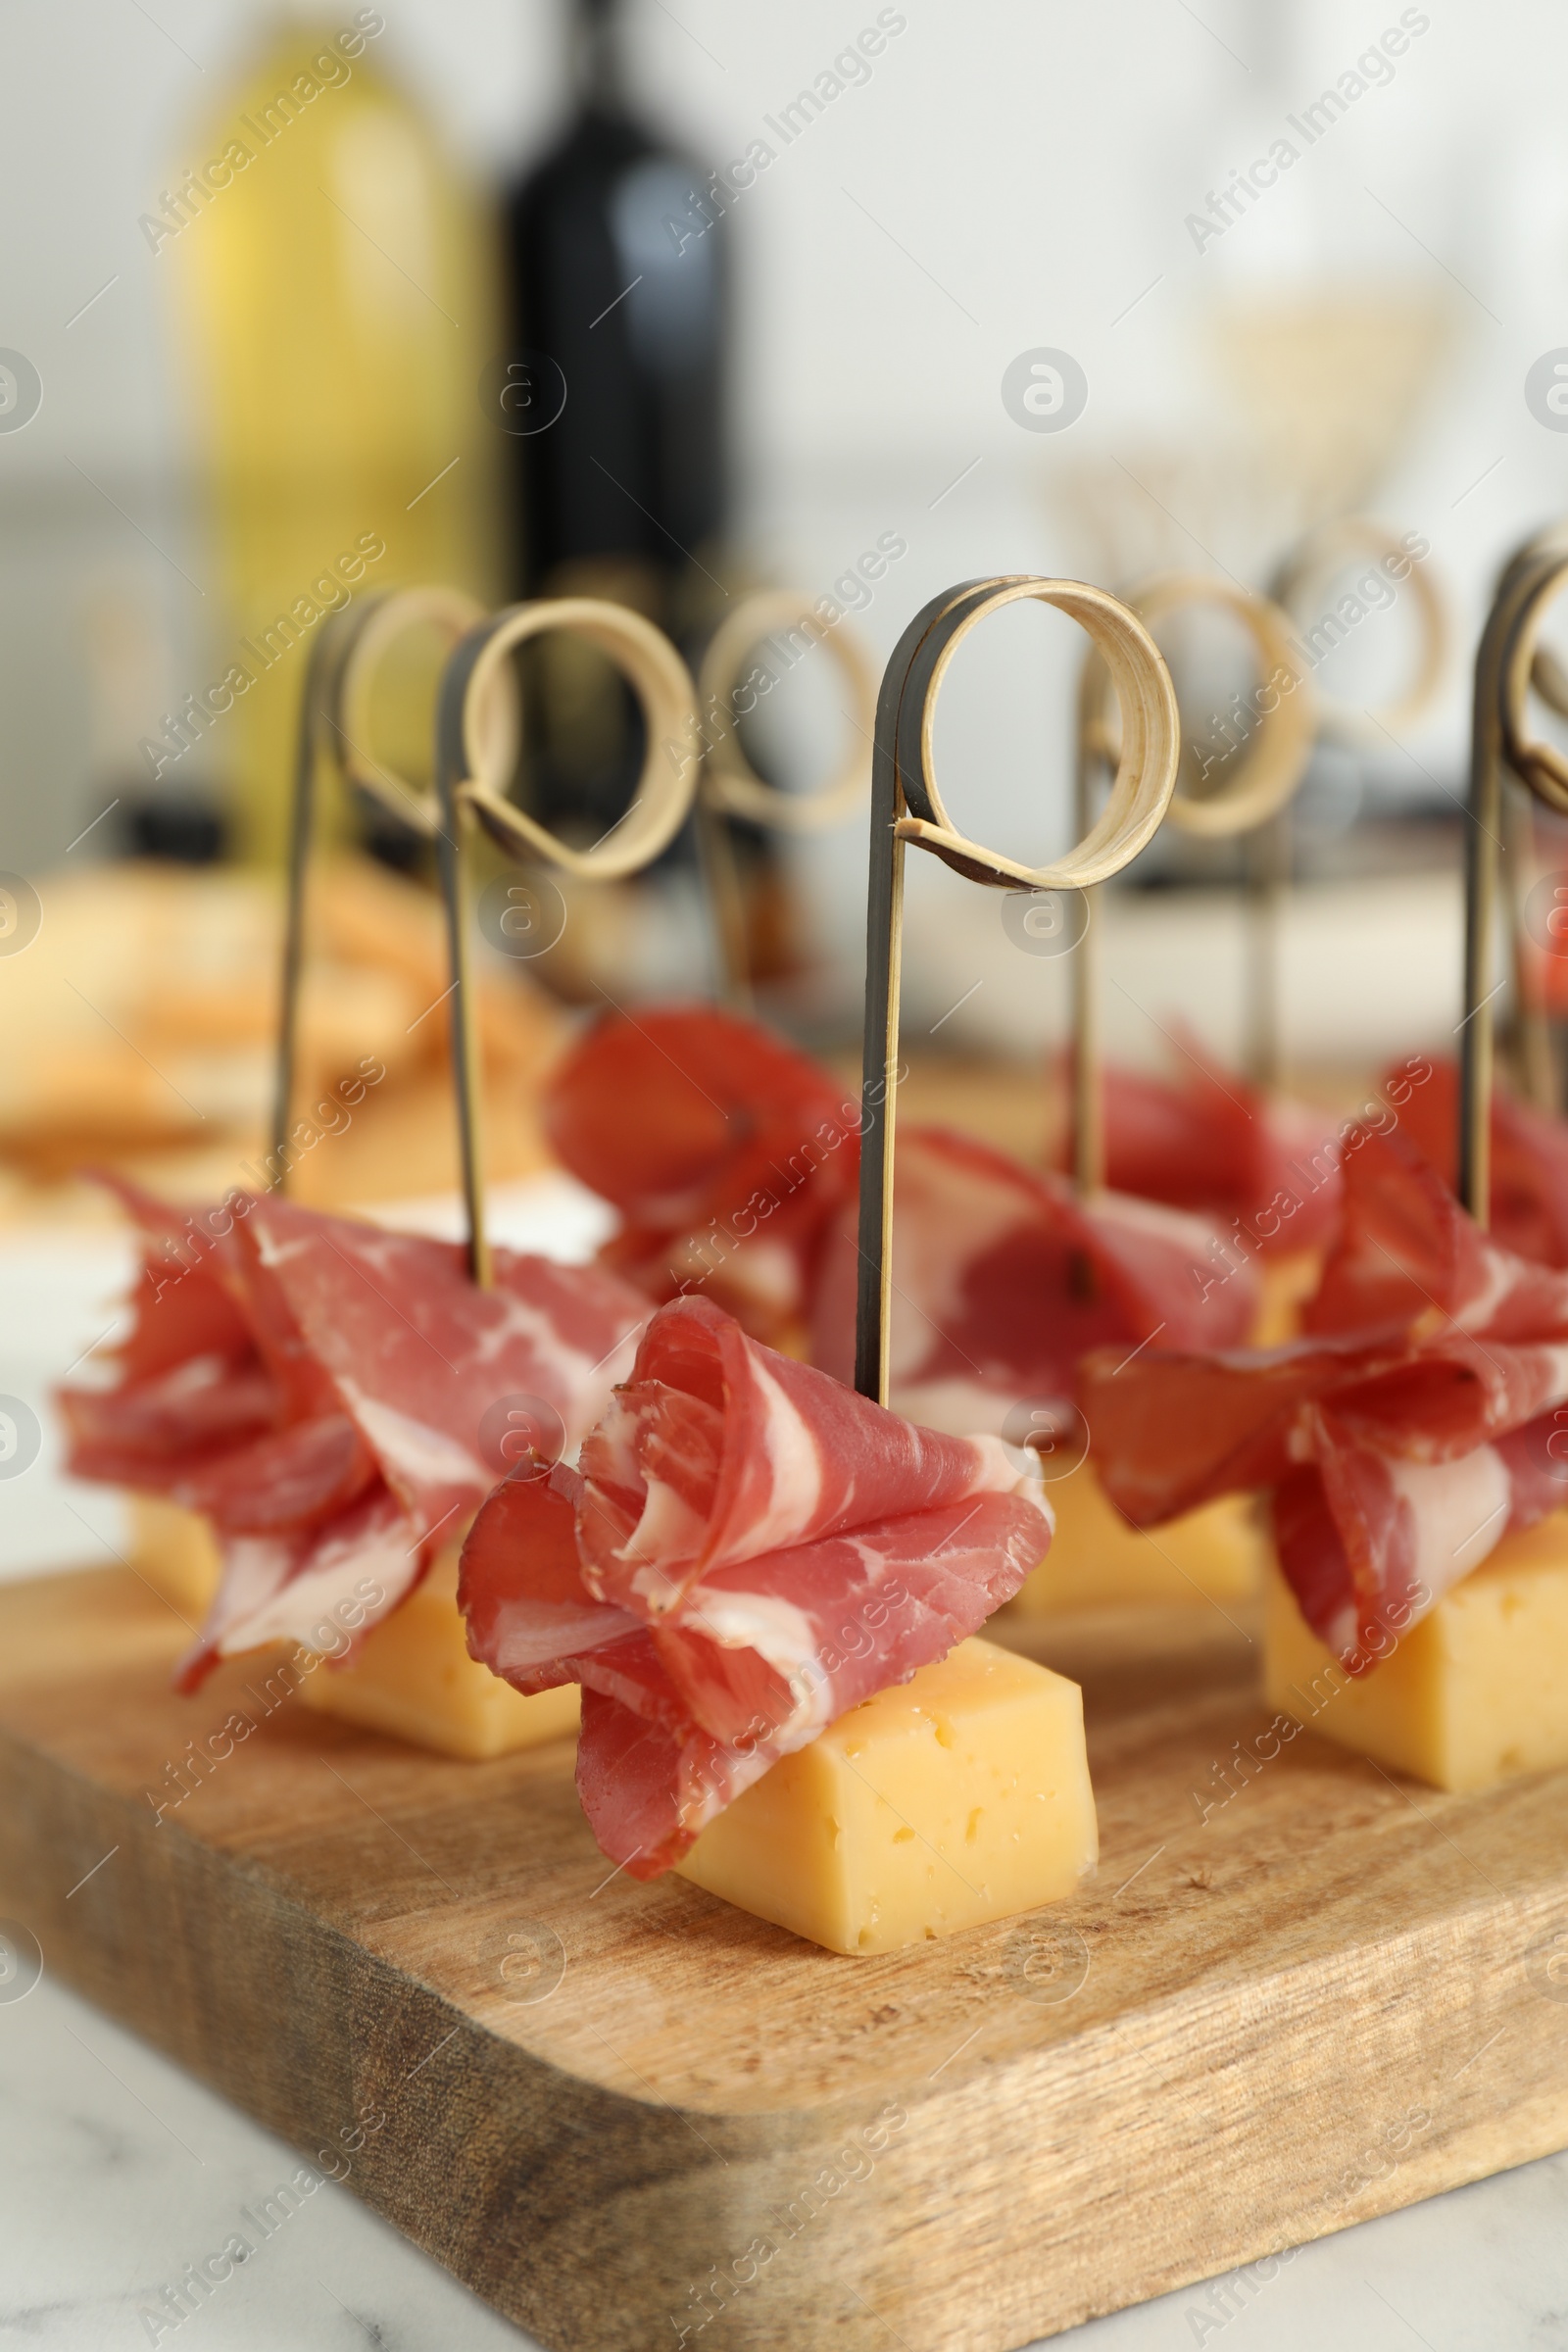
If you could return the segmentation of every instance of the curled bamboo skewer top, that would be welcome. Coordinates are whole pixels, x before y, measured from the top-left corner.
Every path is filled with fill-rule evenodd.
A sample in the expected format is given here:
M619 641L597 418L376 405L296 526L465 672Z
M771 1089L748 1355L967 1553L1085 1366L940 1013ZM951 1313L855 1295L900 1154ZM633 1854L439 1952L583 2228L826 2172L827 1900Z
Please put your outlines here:
M1506 568L1491 609L1475 663L1469 832L1466 862L1466 925L1459 1119L1459 1191L1465 1206L1483 1228L1490 1222L1491 1192L1490 1113L1494 1069L1493 1002L1501 984L1491 985L1505 767L1547 807L1568 814L1568 759L1530 728L1529 697L1544 613L1568 575L1568 546L1549 544L1527 547Z
M897 784L910 813L897 820L898 838L923 847L969 879L1006 889L1083 889L1108 878L1147 846L1167 810L1174 786L1178 717L1168 668L1140 617L1110 593L1083 583L1023 575L974 583L946 600L912 651L897 710ZM1122 711L1121 753L1109 802L1066 858L1037 868L1005 857L960 834L951 821L936 781L934 747L935 710L942 684L958 645L990 612L1026 598L1051 604L1083 625L1106 665Z
M700 703L705 713L721 712L720 732L705 761L703 795L726 814L784 831L810 832L840 824L857 809L868 786L877 687L874 665L862 639L843 620L828 631L810 620L810 600L796 591L768 589L748 598L721 623L708 646L699 674ZM759 776L747 758L735 726L735 698L745 658L777 631L811 629L814 642L825 646L839 662L856 706L851 724L856 730L841 764L824 784L808 792L785 791Z
M1522 1079L1532 1105L1551 1116L1561 1115L1561 1090L1552 1041L1549 1011L1538 968L1533 968L1526 944L1526 910L1538 842L1526 791L1504 795L1504 840L1508 865L1507 903L1512 939L1513 968L1522 1053ZM1568 718L1568 670L1552 650L1537 643L1531 664L1529 685L1559 717ZM1560 523L1532 537L1520 554L1543 554L1568 547L1568 524Z
M433 840L440 823L439 796L433 783L419 791L369 754L373 692L380 665L397 643L421 625L439 630L455 643L484 617L484 608L467 594L440 585L388 592L367 607L339 663L335 694L322 711L325 730L335 738L334 753L343 777L377 802L389 813ZM503 767L514 760L517 739L517 702L510 676L491 699L484 713L486 757Z
M1538 647L1532 662L1531 683L1534 689L1557 715L1568 718L1568 669L1549 648Z
M1151 628L1176 612L1200 606L1215 607L1239 619L1253 643L1259 673L1257 725L1229 778L1212 795L1200 796L1176 788L1165 820L1178 830L1198 838L1222 839L1248 833L1270 820L1286 806L1301 781L1317 731L1319 706L1310 680L1301 676L1289 617L1272 600L1228 581L1198 573L1161 573L1128 592L1127 603ZM1107 752L1115 745L1104 709L1105 677L1093 654L1085 663L1080 720L1087 742Z
M1285 559L1271 584L1272 595L1298 628L1307 626L1310 604L1350 559L1363 555L1376 561L1404 563L1403 581L1413 592L1420 632L1415 671L1404 691L1376 709L1363 710L1319 692L1323 733L1365 745L1411 728L1431 708L1443 684L1452 649L1446 602L1433 575L1415 564L1391 529L1368 516L1342 516L1306 533Z
M632 609L590 598L543 600L512 607L470 631L456 647L443 675L437 730L438 790L445 823L461 810L471 811L501 849L517 858L540 859L582 880L612 880L640 871L669 845L689 810L697 780L697 725L694 683L681 656L662 631ZM648 734L643 768L635 795L623 816L597 842L584 849L563 841L505 796L505 774L487 738L487 710L512 650L538 634L570 629L611 656L630 681L643 706Z
M1271 600L1223 579L1187 572L1158 575L1128 593L1128 606L1151 625L1176 612L1207 604L1239 618L1252 642L1259 671L1256 729L1222 788L1205 797L1173 789L1165 820L1190 836L1213 840L1275 831L1306 771L1317 730L1317 704L1310 679L1302 672L1287 615ZM1103 1113L1100 1072L1099 953L1091 922L1077 948L1073 971L1072 1157L1076 1188L1086 1198L1102 1188L1104 1180ZM1279 1025L1274 968L1279 876L1267 869L1256 878L1253 927L1258 935L1253 994L1253 1072L1266 1083L1278 1082ZM1109 681L1096 652L1090 651L1080 676L1078 808L1080 825L1089 822L1096 761L1113 756L1117 737L1106 703ZM1283 862L1276 857L1262 861L1269 870Z
M317 823L317 774L323 755L344 782L358 787L415 832L433 838L440 814L434 790L421 791L373 759L369 751L371 692L376 671L392 645L416 627L432 626L457 639L482 616L483 607L461 590L435 585L384 591L328 618L312 649L300 705L289 835L278 1048L270 1129L272 1180L286 1189L289 1124L297 1076L300 999L304 968L305 904ZM492 707L487 722L489 740L497 746L515 739L514 700L503 694Z
M862 639L842 619L830 631L812 619L809 598L789 590L767 590L745 599L714 632L698 673L700 703L709 736L696 807L698 837L722 999L736 1011L752 1009L749 946L743 891L728 821L735 818L799 836L829 829L845 821L861 803L869 787L876 696L875 670ZM852 701L850 742L842 762L821 786L806 792L780 790L759 775L745 754L736 721L756 708L760 689L743 710L739 701L752 682L740 676L747 658L770 637L786 633L827 646L841 667Z
M476 820L507 855L546 863L584 881L623 879L661 855L686 819L698 782L698 723L694 683L680 654L660 630L631 609L584 597L515 605L471 629L455 648L442 676L436 727L436 768L440 816L437 851L449 944L452 1047L470 1274L482 1288L492 1280L483 1197L480 1066L464 897L463 847L466 828ZM505 796L506 776L487 745L487 710L512 650L533 636L564 628L588 638L617 663L638 695L645 720L646 749L637 790L626 811L601 840L585 848L563 842Z
M879 698L873 771L863 1054L856 1385L860 1393L886 1403L888 1393L894 1188L895 1088L898 1079L904 854L908 845L924 849L972 881L998 889L1084 890L1119 870L1148 844L1167 809L1176 779L1179 740L1175 694L1165 662L1143 621L1114 596L1083 583L1023 575L968 581L931 601L906 628L886 668ZM941 687L958 644L993 612L1024 598L1048 603L1080 622L1105 661L1123 715L1120 760L1107 806L1067 856L1033 868L995 852L956 829L948 814L934 772L934 722Z

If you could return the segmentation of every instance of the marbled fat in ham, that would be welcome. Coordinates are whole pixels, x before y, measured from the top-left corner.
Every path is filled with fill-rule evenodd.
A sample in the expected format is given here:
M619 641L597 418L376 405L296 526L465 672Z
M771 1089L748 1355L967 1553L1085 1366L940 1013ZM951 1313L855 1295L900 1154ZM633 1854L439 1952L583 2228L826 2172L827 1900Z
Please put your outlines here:
M493 1288L479 1292L468 1279L460 1248L267 1199L236 1195L211 1240L172 1258L165 1253L175 1223L161 1204L128 1195L149 1242L116 1387L64 1393L74 1473L165 1495L213 1521L223 1554L223 1581L207 1626L180 1675L193 1688L218 1657L286 1637L316 1647L341 1647L341 1603L357 1628L383 1618L417 1582L442 1543L454 1539L506 1464L484 1433L486 1414L509 1399L535 1398L559 1417L565 1450L573 1453L630 1363L647 1303L609 1274L497 1250Z
M508 1478L482 1506L464 1549L459 1591L473 1654L524 1692L576 1681L584 1688L577 1787L604 1852L638 1878L654 1877L679 1859L703 1826L782 1755L801 1747L851 1706L944 1655L1012 1594L1048 1547L1052 1524L1036 1478L994 1438L955 1438L914 1427L817 1371L765 1348L709 1301L685 1298L663 1307L648 1326L631 1376L582 1448L581 1469Z
M1568 1274L1531 1264L1499 1246L1463 1213L1438 1173L1400 1134L1365 1134L1347 1157L1344 1224L1298 1341L1273 1350L1186 1352L1152 1348L1127 1363L1101 1349L1081 1366L1078 1392L1104 1489L1134 1526L1152 1527L1228 1492L1271 1489L1279 1558L1307 1621L1353 1671L1365 1671L1388 1646L1389 1631L1411 1624L1513 1530L1568 1500Z

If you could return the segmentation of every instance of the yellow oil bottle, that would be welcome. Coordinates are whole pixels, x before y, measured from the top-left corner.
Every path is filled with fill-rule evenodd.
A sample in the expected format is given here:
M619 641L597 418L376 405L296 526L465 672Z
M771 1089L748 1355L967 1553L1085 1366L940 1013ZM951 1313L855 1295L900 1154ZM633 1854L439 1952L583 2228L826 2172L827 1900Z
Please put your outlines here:
M493 593L496 432L480 411L479 376L500 344L487 218L419 110L380 62L386 24L376 8L344 9L341 24L282 24L252 70L197 132L193 160L143 221L143 233L171 273L181 357L189 372L223 615L214 637L215 686L172 717L204 738L202 767L230 781L238 848L253 858L281 857L294 718L312 636L326 612L377 588L434 579ZM427 767L427 700L413 690L378 721L377 754L414 775Z

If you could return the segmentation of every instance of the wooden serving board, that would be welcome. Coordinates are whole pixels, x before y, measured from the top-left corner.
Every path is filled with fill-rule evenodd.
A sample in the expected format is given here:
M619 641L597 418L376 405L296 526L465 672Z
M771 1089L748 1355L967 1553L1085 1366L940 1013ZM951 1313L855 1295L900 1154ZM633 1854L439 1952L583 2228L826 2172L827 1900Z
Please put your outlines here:
M646 1887L608 1874L575 1804L567 1746L482 1766L436 1761L269 1697L263 1675L227 1667L195 1701L172 1697L165 1677L186 1632L132 1575L115 1570L0 1589L0 1907L35 1934L50 1968L300 2147L334 2171L472 2288L553 2347L644 2352L663 2341L759 2348L1004 2348L1568 2144L1568 1988L1547 1966L1568 1947L1568 1774L1463 1800L1403 1785L1303 1733L1223 1807L1214 1767L1265 1731L1249 1639L1210 1611L1014 1635L1084 1683L1103 1850L1098 1881L1053 1911L881 1959L825 1954L673 1879ZM172 1765L214 1734L221 1758L160 1822Z

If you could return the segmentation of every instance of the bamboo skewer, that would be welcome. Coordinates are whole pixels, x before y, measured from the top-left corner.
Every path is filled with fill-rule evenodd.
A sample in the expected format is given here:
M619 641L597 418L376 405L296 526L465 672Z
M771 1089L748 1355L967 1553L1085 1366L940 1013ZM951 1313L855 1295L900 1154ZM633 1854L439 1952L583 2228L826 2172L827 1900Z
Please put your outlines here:
M1366 515L1340 516L1304 534L1281 563L1269 592L1297 629L1310 631L1312 609L1351 559L1403 564L1402 580L1412 592L1419 635L1413 675L1401 691L1377 707L1358 707L1317 690L1319 737L1364 748L1377 747L1413 727L1430 710L1442 688L1450 657L1450 631L1445 600L1431 572L1416 565L1402 542L1385 525ZM1254 837L1251 879L1253 900L1253 1069L1261 1083L1276 1087L1282 1082L1277 962L1272 948L1291 863L1292 819L1284 809L1272 827Z
M1251 835L1256 857L1251 892L1252 1033L1250 1060L1259 1084L1278 1085L1280 1068L1276 925L1288 838L1282 830L1286 809L1304 773L1317 727L1313 690L1294 658L1288 617L1270 600L1230 583L1199 574L1173 573L1153 578L1129 594L1128 605L1147 625L1198 604L1215 605L1240 619L1253 641L1262 691L1274 693L1227 784L1207 798L1173 789L1166 820L1190 836L1210 839ZM1072 977L1072 1162L1079 1197L1091 1197L1104 1185L1103 1108L1100 1072L1100 982L1099 950L1092 903L1085 933L1076 950ZM1078 726L1077 814L1080 831L1091 821L1096 775L1115 755L1116 735L1107 702L1109 679L1097 651L1090 651L1081 673ZM1276 683L1283 673L1295 682L1287 689Z
M431 586L385 592L329 618L313 646L299 710L289 834L278 1044L270 1131L272 1164L278 1189L286 1189L288 1131L297 1077L299 1008L304 966L306 897L317 824L317 783L319 760L326 755L343 783L357 786L413 830L432 838L440 818L434 791L420 792L369 756L369 697L375 671L392 643L417 626L434 625L456 638L482 616L482 607L454 588Z
M1491 1189L1490 1112L1494 1075L1493 958L1505 770L1510 770L1544 806L1568 814L1568 759L1529 730L1529 695L1538 661L1537 637L1546 608L1568 575L1568 548L1546 545L1527 547L1505 569L1486 624L1476 662L1473 715L1469 832L1466 860L1466 922L1458 1153L1460 1199L1481 1227L1490 1224Z
M1516 781L1516 789L1504 787L1503 809L1513 973L1520 1045L1520 1073L1527 1098L1536 1108L1551 1116L1561 1112L1561 1089L1544 993L1526 947L1526 904L1537 873L1537 840L1532 800ZM1551 649L1537 644L1531 665L1530 686L1558 716L1568 718L1568 673ZM1565 544L1563 524L1535 535L1519 554L1544 554Z
M1273 817L1257 827L1246 840L1248 921L1248 1027L1244 1067L1254 1085L1266 1094L1279 1094L1285 1086L1284 1016L1280 939L1290 884L1294 843L1293 811L1288 802Z
M1527 948L1527 905L1536 874L1536 835L1531 796L1514 782L1512 789L1505 779L1501 799L1506 886L1519 1054L1519 1074L1527 1100L1537 1108L1552 1116L1561 1109L1549 1020L1544 995Z
M869 786L877 683L869 655L859 637L841 620L829 634L811 623L810 600L794 591L775 590L750 596L721 623L708 647L699 675L700 706L708 724L719 729L705 756L694 815L712 932L720 998L733 1011L750 1012L753 1007L745 903L730 825L734 817L795 835L828 829L846 820L860 804ZM855 709L846 713L853 731L848 753L836 772L820 787L807 794L780 790L757 774L747 758L738 732L736 702L746 659L774 631L806 629L830 648L842 668Z
M873 766L862 1079L856 1388L884 1404L888 1399L896 1085L898 1081L904 860L907 844L924 849L972 881L999 889L1085 891L1121 869L1151 840L1169 805L1178 767L1179 724L1173 686L1163 659L1140 617L1106 592L1080 583L1018 575L964 582L929 603L906 629L885 670L878 702ZM1106 663L1121 710L1121 755L1108 804L1067 856L1053 865L1032 868L1001 856L958 832L948 816L935 779L933 753L935 708L949 663L960 641L991 612L1028 597L1064 611L1085 628Z
M1402 580L1414 596L1420 634L1418 658L1412 677L1403 691L1376 709L1363 709L1318 693L1322 733L1346 742L1369 745L1411 728L1430 710L1443 686L1450 655L1450 630L1445 602L1433 575L1413 563L1401 543L1388 527L1366 516L1342 516L1304 535L1282 563L1270 586L1270 593L1298 629L1309 625L1312 605L1350 559L1363 556L1375 561L1396 560L1409 565Z
M443 672L436 720L437 854L450 956L451 1037L470 1275L481 1288L491 1284L491 1260L485 1226L480 1064L469 955L463 846L476 821L510 857L544 862L584 881L620 879L642 869L666 848L689 813L698 779L698 725L694 683L677 650L656 626L628 608L583 597L515 605L470 629L454 650ZM486 740L486 714L513 649L538 634L564 628L588 638L618 664L638 695L645 720L646 750L637 791L625 813L600 841L585 849L561 841L505 796L507 774Z

